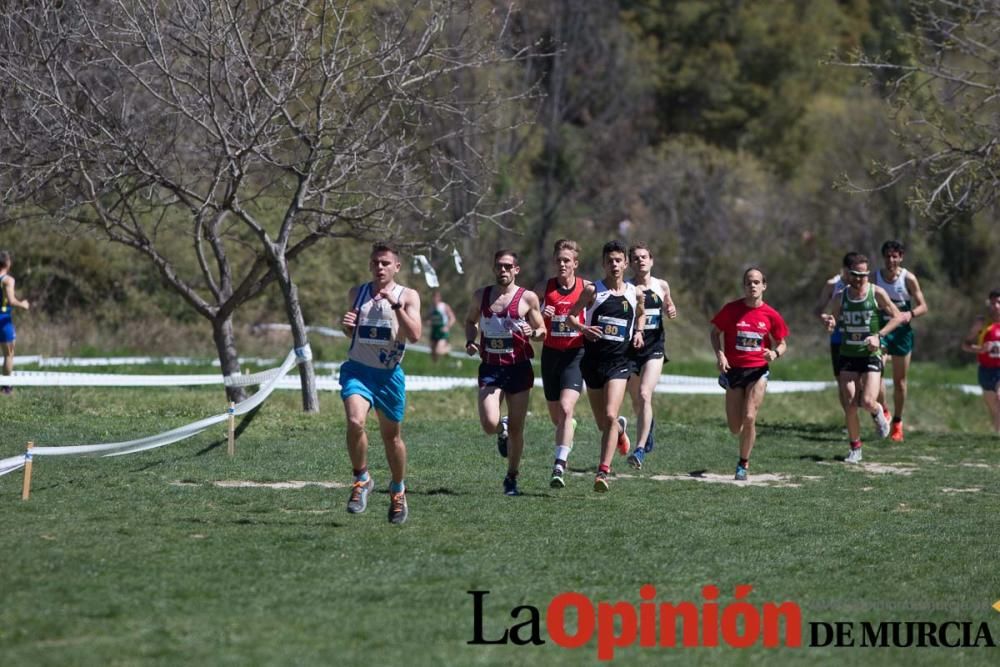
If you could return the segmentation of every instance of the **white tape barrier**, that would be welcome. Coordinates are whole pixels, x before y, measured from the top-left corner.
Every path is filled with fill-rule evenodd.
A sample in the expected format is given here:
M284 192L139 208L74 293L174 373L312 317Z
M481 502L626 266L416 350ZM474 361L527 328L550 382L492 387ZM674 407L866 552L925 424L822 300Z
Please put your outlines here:
M152 449L174 443L200 433L211 426L226 421L231 413L235 416L244 415L262 404L276 387L279 381L303 356L301 351L292 350L279 369L273 372L273 377L252 396L239 404L232 410L185 425L160 434L124 442L86 445L50 446L33 447L29 456L62 455L91 455L114 456ZM29 454L0 460L0 476L23 467Z
M263 384L272 380L279 370L272 369L257 373L223 378L217 375L132 375L30 371L18 371L2 380L6 384L17 386L71 387L76 386L133 387L202 386L223 383L227 386L247 386ZM716 378L675 375L663 375L655 389L658 394L692 395L707 394L723 395L724 391L718 384ZM412 375L406 378L406 391L439 391L457 388L472 388L478 385L477 378L468 378ZM837 388L834 381L787 381L771 380L768 384L768 393L816 392ZM337 391L341 388L336 375L316 377L318 390ZM302 386L298 377L280 377L274 386L275 389L297 390ZM968 394L982 393L978 385L951 385L951 387ZM535 387L542 388L541 378L535 380ZM891 380L886 380L887 386L891 386ZM336 368L340 364L330 364Z
M346 336L341 330L328 327L316 326L306 326L306 332L314 332L325 336L339 338L346 338ZM255 329L262 331L291 331L290 325L278 323L264 323L253 325ZM406 348L407 351L413 351L425 353L430 353L431 349L428 345L407 343ZM452 350L447 355L454 358L465 359L471 358L464 351ZM537 359L533 363L538 364Z

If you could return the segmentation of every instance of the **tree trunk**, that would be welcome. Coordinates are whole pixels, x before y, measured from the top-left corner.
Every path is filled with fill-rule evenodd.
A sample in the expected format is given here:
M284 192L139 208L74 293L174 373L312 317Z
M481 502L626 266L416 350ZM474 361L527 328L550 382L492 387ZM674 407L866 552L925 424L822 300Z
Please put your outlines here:
M283 258L277 262L277 275L284 299L287 319L291 327L294 347L298 350L308 345L308 338L295 283L291 279L287 264ZM319 407L314 366L310 355L307 359L298 364L301 386L303 411L309 413L319 413Z
M216 318L212 320L213 336L220 362L222 371L224 376L237 376L241 374L234 336L231 315L223 318ZM246 399L246 388L241 386L226 387L227 401L239 403Z

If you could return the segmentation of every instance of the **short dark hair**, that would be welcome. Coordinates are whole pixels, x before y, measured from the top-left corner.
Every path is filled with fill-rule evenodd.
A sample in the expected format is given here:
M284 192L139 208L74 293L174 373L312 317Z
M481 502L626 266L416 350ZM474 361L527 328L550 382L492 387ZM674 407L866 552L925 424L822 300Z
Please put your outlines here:
M742 283L745 285L748 274L752 271L756 271L760 273L762 278L762 282L765 286L767 284L767 280L766 275L762 269L757 266L751 266L746 269L743 275Z
M995 298L1000 297L1000 288L997 288L990 291L989 296L988 298L991 300Z
M855 255L851 262L847 268L852 269L861 264L870 264L868 258L864 255L860 253L855 253Z
M400 253L398 247L390 241L386 240L380 240L373 243L371 253L371 257L383 252L390 252L396 255L398 259Z
M858 256L860 253L853 251L845 254L842 261L842 266L845 268L850 268L851 265L856 256Z
M5 250L0 252L0 266L9 266L11 259L11 253Z
M639 241L634 243L628 249L628 256L631 261L634 252L638 250L646 250L650 257L653 255L648 245L643 242Z
M495 252L493 260L494 264L503 256L510 256L513 258L515 266L519 266L519 259L517 253L509 249L504 248Z
M612 240L603 245L602 252L602 259L606 258L610 253L617 252L621 253L627 257L628 255L626 246L620 240Z
M880 252L883 257L889 253L895 251L905 255L905 247L903 243L897 240L887 240L882 244Z

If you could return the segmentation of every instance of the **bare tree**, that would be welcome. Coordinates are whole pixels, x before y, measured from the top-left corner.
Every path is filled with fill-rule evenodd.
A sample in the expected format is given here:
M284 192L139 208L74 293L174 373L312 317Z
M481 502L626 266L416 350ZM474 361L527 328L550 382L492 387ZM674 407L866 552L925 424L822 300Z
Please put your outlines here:
M238 373L233 313L274 281L280 286L296 349L307 350L308 340L291 267L293 260L323 239L391 237L404 242L433 244L462 235L500 212L490 198L488 157L462 148L491 127L492 112L502 106L497 89L481 87L468 96L460 75L497 66L505 16L479 0L403 0L387 3L356 3L349 0L288 0L271 4L233 0L103 0L41 0L6 9L0 34L0 186L8 215L42 214L132 248L156 266L166 283L210 323L224 374ZM318 410L312 363L300 363L304 410ZM461 218L442 215L459 192L465 202Z
M900 129L898 137L907 157L901 161L877 163L876 172L882 178L879 187L889 187L912 175L911 204L941 224L974 213L996 202L1000 181L1000 4L995 0L911 0L914 24L910 62L894 62L861 52L835 64L867 69L885 90Z

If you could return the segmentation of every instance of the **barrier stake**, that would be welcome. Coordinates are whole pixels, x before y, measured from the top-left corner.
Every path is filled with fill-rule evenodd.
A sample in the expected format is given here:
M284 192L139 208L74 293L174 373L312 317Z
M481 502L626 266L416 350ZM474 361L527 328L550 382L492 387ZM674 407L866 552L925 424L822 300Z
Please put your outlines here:
M228 422L228 446L227 451L229 456L234 456L235 452L235 402L231 402L228 412L229 413Z
M28 500L30 496L32 469L32 450L34 446L34 442L28 441L25 456L25 461L22 492L22 500Z

